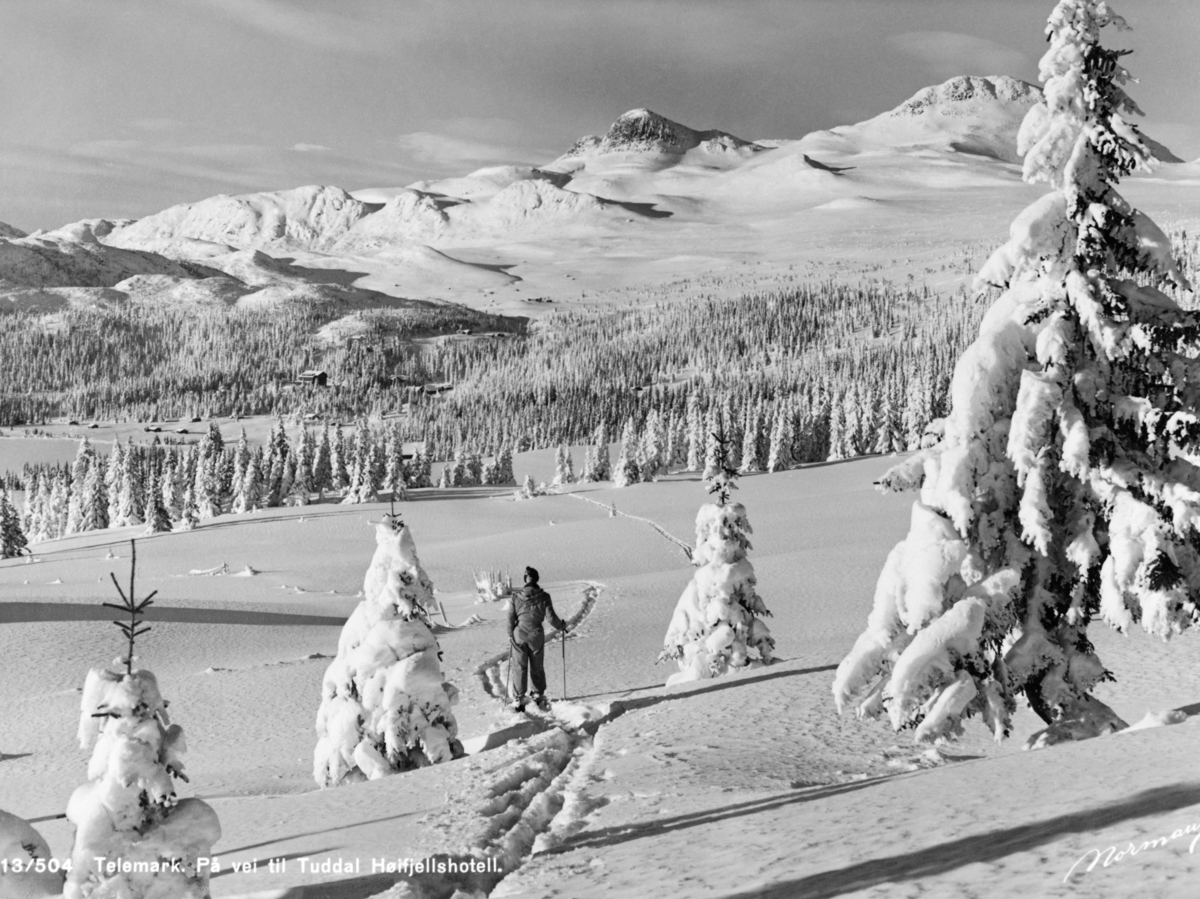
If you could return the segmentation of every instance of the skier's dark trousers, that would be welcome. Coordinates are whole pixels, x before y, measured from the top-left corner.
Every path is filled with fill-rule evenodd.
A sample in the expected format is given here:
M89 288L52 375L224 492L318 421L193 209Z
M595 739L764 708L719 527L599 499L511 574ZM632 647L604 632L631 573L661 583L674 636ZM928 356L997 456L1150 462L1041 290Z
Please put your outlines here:
M532 678L533 698L540 707L546 707L545 693L546 679L544 668L544 641L543 620L548 616L552 625L559 630L565 630L566 625L553 608L550 595L538 585L538 572L528 566L525 570L525 587L512 596L509 614L509 632L513 650L512 657L516 667L514 707L519 711L524 709L528 677Z

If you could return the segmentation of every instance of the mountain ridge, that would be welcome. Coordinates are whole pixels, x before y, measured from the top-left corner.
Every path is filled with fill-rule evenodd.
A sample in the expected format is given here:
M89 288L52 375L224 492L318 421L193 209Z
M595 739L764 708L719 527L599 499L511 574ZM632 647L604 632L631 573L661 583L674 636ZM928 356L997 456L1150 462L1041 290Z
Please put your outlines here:
M1001 205L1018 202L1034 189L1021 185L1015 137L1028 109L1042 98L1039 87L1007 76L962 76L923 88L898 105L864 121L788 140L748 141L721 129L697 130L643 106L620 114L603 134L582 137L549 163L487 166L459 176L349 192L337 186L317 185L232 196L224 194L174 206L134 221L87 220L33 236L43 242L35 255L14 229L0 232L0 282L15 265L19 283L32 287L76 284L107 289L136 274L139 298L161 288L182 300L193 295L168 280L221 273L244 286L212 283L205 301L227 302L247 286L300 297L303 282L356 288L398 299L428 297L529 314L547 311L525 303L571 290L579 299L644 270L644 277L660 278L695 269L768 253L781 260L789 253L778 234L828 237L831 228L893 227L903 220L937 228L911 214L957 209L962 190L983 191ZM144 256L100 259L114 250L139 251ZM575 277L586 271L591 279L586 288Z

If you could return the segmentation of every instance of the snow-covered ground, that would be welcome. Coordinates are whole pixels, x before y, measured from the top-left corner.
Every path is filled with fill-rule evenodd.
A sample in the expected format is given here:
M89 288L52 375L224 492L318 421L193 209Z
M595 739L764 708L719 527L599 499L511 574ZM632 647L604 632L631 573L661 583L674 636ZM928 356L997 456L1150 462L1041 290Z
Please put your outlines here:
M672 536L690 543L697 509L707 498L697 476L683 474L626 489L577 484L568 494L518 502L501 490L418 491L401 508L450 625L436 615L446 677L462 691L455 713L468 757L401 775L320 791L311 782L320 686L346 616L357 604L383 505L282 509L203 522L195 531L138 541L138 591L159 590L138 655L171 700L171 715L188 733L186 794L203 797L221 818L213 896L450 896L455 888L521 896L1192 896L1198 869L1191 842L1200 823L1200 786L1190 774L1196 725L1157 728L1024 754L1018 747L1039 721L1023 709L1010 742L997 747L977 723L960 743L928 752L881 723L836 717L830 687L834 669L863 627L878 570L906 527L910 496L880 496L871 485L893 459L870 458L742 479L737 494L754 523L751 557L777 644L777 664L719 680L663 688L674 666L654 666L675 602L694 571ZM57 858L70 855L71 827L57 816L86 774L87 759L74 740L84 676L119 653L121 637L98 602L114 599L107 573L128 574L128 534L104 532L37 546L34 562L0 561L0 646L7 674L0 687L0 807L36 823ZM521 568L537 567L561 614L579 621L566 643L568 701L555 703L555 722L520 718L500 705L506 640L500 604L475 604L472 571ZM1200 706L1200 683L1191 636L1170 644L1093 629L1099 652L1119 677L1097 693L1129 722L1153 710ZM371 867L434 857L457 862L475 855L495 857L498 873L400 875ZM552 452L518 455L515 474L550 478ZM563 692L560 645L550 642L546 667L552 695ZM228 575L188 574L225 565ZM1095 854L1117 847L1087 871Z

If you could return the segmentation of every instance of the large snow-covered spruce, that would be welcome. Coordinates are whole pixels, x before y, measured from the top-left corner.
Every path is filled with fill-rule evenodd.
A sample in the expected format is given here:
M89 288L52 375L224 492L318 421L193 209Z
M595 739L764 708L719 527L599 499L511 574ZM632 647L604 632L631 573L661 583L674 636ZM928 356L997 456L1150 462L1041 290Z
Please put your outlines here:
M748 535L752 532L743 504L726 502L726 496L722 494L720 502L702 505L696 520L696 545L691 558L698 569L680 597L665 638L661 660L675 659L680 670L668 678L668 685L724 675L732 670L771 662L774 641L762 617L770 614L755 589L756 577L746 552L751 548Z
M955 368L943 441L901 463L882 479L885 490L920 486L908 536L890 554L879 579L868 626L838 670L833 686L836 703L871 716L886 710L895 728L914 726L919 740L960 732L962 719L980 713L999 740L1008 733L1017 696L1023 695L1048 725L1027 744L1035 747L1121 729L1125 724L1091 692L1111 676L1087 639L1088 624L1097 616L1122 632L1135 623L1165 639L1196 624L1200 583L1200 427L1196 415L1200 393L1200 317L1179 307L1163 290L1189 288L1160 229L1113 190L1120 177L1151 164L1151 146L1128 119L1139 111L1121 87L1129 80L1116 52L1099 46L1101 28L1125 25L1102 0L1060 0L1049 19L1050 48L1040 63L1046 99L1029 111L1018 140L1027 182L1048 182L1053 189L1016 218L1007 243L984 265L976 283L1004 288Z
M353 611L340 636L337 656L326 671L316 725L318 740L314 755L314 778L320 786L333 786L348 780L377 779L385 775L446 761L463 755L451 706L457 701L458 689L443 680L438 643L429 624L429 612L434 603L432 583L420 563L410 531L397 517L387 516L376 527L377 548L364 580L364 599Z
M88 769L89 782L77 788L68 802L67 817L77 828L64 895L68 899L95 897L208 899L209 869L197 861L209 858L221 832L216 813L199 798L177 798L172 779L184 778L182 756L186 749L182 727L171 723L154 674L146 670L91 669L82 694L79 739L83 749L95 741Z
M45 839L26 821L0 809L0 899L45 899L63 896L63 878L60 861L53 856Z

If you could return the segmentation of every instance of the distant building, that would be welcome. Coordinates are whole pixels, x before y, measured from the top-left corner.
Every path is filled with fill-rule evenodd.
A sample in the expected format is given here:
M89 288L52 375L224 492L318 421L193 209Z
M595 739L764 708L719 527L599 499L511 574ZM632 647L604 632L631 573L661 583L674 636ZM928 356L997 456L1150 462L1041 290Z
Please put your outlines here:
M327 387L328 375L326 371L322 370L307 370L300 373L297 379L297 383L306 385L310 385L320 387Z

